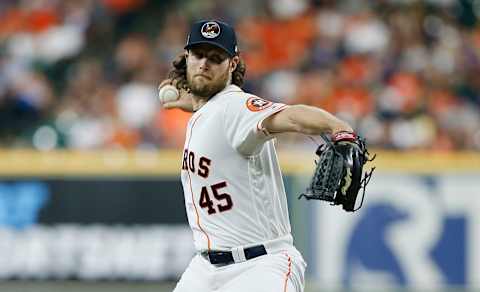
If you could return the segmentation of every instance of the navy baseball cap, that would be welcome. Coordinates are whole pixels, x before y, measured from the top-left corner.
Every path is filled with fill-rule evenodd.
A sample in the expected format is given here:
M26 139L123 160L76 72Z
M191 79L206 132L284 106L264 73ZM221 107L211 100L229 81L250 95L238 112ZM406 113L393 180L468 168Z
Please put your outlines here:
M228 53L232 57L238 54L238 51L236 35L233 27L223 22L215 20L202 20L192 24L190 32L188 36L187 43L184 48L188 49L195 45L200 44L210 44L218 47L222 49Z

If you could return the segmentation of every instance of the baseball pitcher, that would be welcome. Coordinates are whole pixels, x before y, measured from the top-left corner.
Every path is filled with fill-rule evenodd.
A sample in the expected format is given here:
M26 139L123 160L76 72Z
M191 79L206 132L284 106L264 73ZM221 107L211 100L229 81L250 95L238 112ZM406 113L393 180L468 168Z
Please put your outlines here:
M165 109L178 108L194 113L188 124L181 166L181 174L188 220L193 233L194 243L197 252L175 288L174 292L247 292L277 291L282 292L299 292L304 290L304 275L306 263L293 244L285 191L274 144L276 133L295 132L314 135L328 134L334 143L350 144L355 148L357 139L350 126L322 109L303 105L289 105L273 102L243 91L241 87L244 81L245 65L240 56L234 29L228 24L213 19L194 23L188 36L185 51L173 63L173 68L168 78L161 83L159 88L172 85L178 89L178 98L162 102Z

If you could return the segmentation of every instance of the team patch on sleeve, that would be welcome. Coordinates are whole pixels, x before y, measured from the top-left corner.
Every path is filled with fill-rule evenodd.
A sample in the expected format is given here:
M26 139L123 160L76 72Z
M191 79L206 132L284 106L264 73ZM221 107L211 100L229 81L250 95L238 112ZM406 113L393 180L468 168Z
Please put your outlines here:
M268 101L259 97L255 97L253 96L249 98L246 103L247 108L251 111L256 112L263 110L270 107L273 103L270 101Z

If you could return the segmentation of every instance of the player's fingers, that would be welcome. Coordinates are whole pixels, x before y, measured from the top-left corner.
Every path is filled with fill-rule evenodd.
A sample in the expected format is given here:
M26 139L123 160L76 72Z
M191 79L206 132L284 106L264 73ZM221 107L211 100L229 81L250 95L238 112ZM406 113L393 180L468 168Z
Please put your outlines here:
M172 84L172 79L166 79L162 81L158 87L158 89L159 89L168 84Z

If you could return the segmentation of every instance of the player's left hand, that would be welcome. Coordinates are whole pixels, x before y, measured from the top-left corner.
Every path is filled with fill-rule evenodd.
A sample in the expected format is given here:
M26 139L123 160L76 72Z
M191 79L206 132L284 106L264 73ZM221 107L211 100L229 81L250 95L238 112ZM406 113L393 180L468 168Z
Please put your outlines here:
M193 95L185 89L176 87L179 91L180 97L176 100L163 103L162 105L164 109L172 109L177 108L187 112L193 112ZM160 84L158 88L159 89L168 84L175 86L176 86L176 82L174 80L170 79L164 79Z
M365 188L371 178L374 167L363 174L363 167L366 162L374 160L375 156L370 158L366 145L365 140L351 132L338 132L331 137L323 136L326 144L319 147L316 152L319 157L313 177L306 193L299 197L304 197L308 200L312 199L329 201L334 205L341 205L345 211L356 211L362 206L365 193ZM357 195L363 187L363 192L360 204L356 207Z

